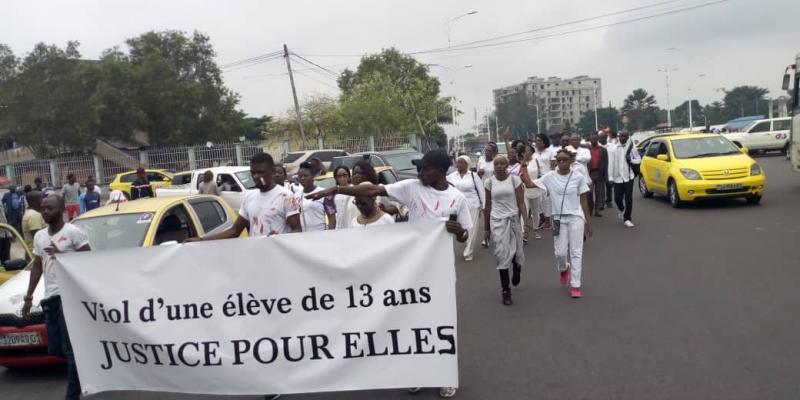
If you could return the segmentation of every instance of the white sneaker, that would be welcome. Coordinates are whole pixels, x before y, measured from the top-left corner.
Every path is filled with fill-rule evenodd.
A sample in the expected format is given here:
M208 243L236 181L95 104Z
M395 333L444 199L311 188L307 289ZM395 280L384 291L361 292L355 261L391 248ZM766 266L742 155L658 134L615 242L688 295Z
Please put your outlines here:
M416 394L420 392L422 388L421 387L418 387L414 388L409 388L408 391L409 394Z
M468 262L471 261L473 261L474 257L472 256L466 256L468 257L464 257L464 260Z
M633 221L628 220L627 219L624 223L625 226L631 228L635 226L632 222Z
M449 398L453 397L456 393L457 389L452 387L441 387L439 393L440 397L445 398Z

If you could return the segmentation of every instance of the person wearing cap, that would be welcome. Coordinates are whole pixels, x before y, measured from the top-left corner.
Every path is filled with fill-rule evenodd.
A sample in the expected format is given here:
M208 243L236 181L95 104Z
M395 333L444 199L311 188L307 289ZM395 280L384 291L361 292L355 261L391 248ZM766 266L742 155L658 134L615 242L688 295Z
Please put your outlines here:
M136 169L137 179L131 184L130 199L133 200L144 198L148 198L155 197L155 194L151 185L147 177L145 169L142 166Z
M406 205L408 210L408 218L410 222L433 219L446 220L446 230L455 236L456 240L464 244L469 238L469 231L473 225L469 207L469 202L462 192L450 185L446 178L447 172L451 165L451 161L447 153L441 150L433 150L426 153L421 159L413 161L419 170L418 179L408 179L384 186L364 183L354 186L338 186L306 195L308 199L317 200L336 194L342 194L358 197L390 196L402 204ZM439 390L440 397L447 398L454 397L457 388L444 387ZM409 391L415 394L420 388L414 388ZM455 219L450 219L451 214Z
M484 182L477 174L469 170L468 165L469 161L469 157L465 156L459 156L456 160L456 166L457 170L447 176L448 182L463 193L468 200L473 227L469 231L469 238L464 249L463 256L465 261L472 261L474 256L474 249L478 240L478 234L476 236L477 224L480 213L484 206L485 201Z

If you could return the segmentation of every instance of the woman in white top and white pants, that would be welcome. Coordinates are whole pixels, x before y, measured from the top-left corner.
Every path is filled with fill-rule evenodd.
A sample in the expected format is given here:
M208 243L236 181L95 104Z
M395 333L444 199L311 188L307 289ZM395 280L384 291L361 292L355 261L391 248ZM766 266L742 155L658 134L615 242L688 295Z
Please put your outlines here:
M551 196L552 204L554 243L557 270L560 274L562 285L570 284L570 295L574 298L581 298L582 251L584 238L592 236L592 229L588 204L588 198L589 188L584 175L571 169L571 164L574 159L573 154L563 148L557 152L556 157L557 166L555 171L551 171L539 179L531 180L526 168L522 177L523 181L528 188L538 187L544 190Z
M472 227L468 230L469 235L463 255L465 261L472 261L474 256L474 250L479 239L477 234L478 220L485 203L484 182L477 173L468 170L469 157L465 156L459 156L456 161L456 166L457 170L447 176L448 182L464 194L468 202L471 217L473 222Z

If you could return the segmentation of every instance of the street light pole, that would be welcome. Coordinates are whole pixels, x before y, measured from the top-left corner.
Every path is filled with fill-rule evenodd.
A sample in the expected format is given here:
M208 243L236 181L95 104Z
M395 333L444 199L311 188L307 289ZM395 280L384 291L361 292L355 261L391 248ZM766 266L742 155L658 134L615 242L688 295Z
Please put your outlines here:
M599 130L598 118L597 105L597 90L596 83L593 84L594 92L594 99L593 103L594 103L595 124L595 131Z
M472 11L450 19L445 22L445 29L447 37L448 43L448 50L451 46L451 35L452 25L459 20L467 16L474 15L478 13L478 11Z
M672 128L671 113L670 98L669 87L670 89L669 80L669 73L670 69L665 68L657 70L660 72L664 72L665 74L666 87L667 115L667 123L671 129ZM672 71L677 71L677 68L673 68Z

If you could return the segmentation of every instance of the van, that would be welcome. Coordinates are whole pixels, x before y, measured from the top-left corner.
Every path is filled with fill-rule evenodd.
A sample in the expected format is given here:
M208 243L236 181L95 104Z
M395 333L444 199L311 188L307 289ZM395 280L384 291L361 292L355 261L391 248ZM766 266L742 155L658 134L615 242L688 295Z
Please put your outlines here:
M761 151L780 150L784 152L788 151L791 121L791 118L787 117L777 118L755 120L740 132L726 133L725 137L741 148L745 147L752 151Z

